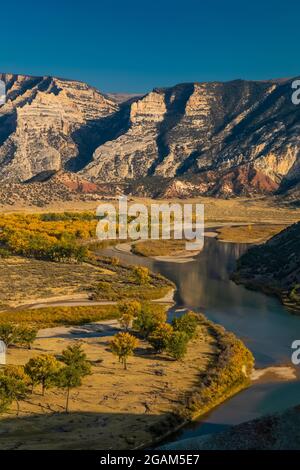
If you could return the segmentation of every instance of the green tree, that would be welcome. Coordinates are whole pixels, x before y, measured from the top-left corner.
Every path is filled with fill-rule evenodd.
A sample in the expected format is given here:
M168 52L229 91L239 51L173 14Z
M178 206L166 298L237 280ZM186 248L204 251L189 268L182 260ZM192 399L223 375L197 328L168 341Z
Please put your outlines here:
M76 344L68 346L62 353L61 361L68 366L76 368L80 373L82 377L90 374L91 370L91 366L87 358L86 354L83 350L80 344Z
M195 335L198 324L198 315L193 312L187 312L181 316L173 319L172 324L174 330L179 331L185 332L188 336L191 340Z
M160 353L166 350L168 346L171 337L173 333L173 329L171 325L167 323L159 323L149 336L148 339L149 342L156 352Z
M23 367L13 366L11 367L6 367L0 374L0 400L2 411L8 408L12 402L16 401L17 411L17 417L19 414L20 408L19 401L25 398L29 392L28 383L28 378L24 372Z
M44 395L45 390L55 385L56 376L61 366L58 360L53 356L49 354L42 354L42 355L32 358L27 362L24 369L26 374L30 377L32 388L37 384L41 384L42 388L42 394Z
M127 368L127 358L133 354L134 350L137 346L138 342L136 338L130 334L126 332L122 332L115 335L112 340L110 344L111 350L114 355L118 356L120 362L122 362L126 371Z
M17 339L17 327L12 323L0 323L0 339L4 342L7 347L9 347L15 343Z
M82 371L79 367L79 369L75 366L68 365L60 369L56 375L56 384L58 387L66 390L66 401L65 410L67 414L69 411L69 405L70 389L80 387L82 383L82 378L83 376Z
M180 360L183 359L187 351L187 347L188 345L189 339L188 335L184 332L180 331L174 331L169 340L168 344L167 351L170 355L170 356L176 360Z
M146 267L140 266L136 266L133 268L134 278L136 283L140 285L144 285L149 283L150 282L150 278L149 269Z
M143 304L142 308L138 315L133 322L133 326L136 330L140 332L143 337L148 337L157 326L158 325L166 322L167 316L165 308L161 306L154 306L150 304Z
M36 328L24 326L18 326L16 332L17 339L16 341L17 343L30 349L32 344L35 340L37 335L38 330Z

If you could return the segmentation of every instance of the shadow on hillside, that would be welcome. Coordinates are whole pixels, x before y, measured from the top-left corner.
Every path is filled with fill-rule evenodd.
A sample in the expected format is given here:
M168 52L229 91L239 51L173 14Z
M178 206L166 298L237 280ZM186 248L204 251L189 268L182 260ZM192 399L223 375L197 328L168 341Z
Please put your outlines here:
M102 450L117 449L133 449L143 445L150 447L152 441L157 441L159 436L169 432L177 426L180 420L176 415L168 414L152 414L149 405L145 402L145 412L134 414L122 413L113 411L113 400L111 400L112 413L78 412L63 413L65 412L50 412L43 414L5 418L1 420L0 445L0 450L9 449L98 449ZM104 396L102 400L110 401ZM71 402L71 407L75 404Z

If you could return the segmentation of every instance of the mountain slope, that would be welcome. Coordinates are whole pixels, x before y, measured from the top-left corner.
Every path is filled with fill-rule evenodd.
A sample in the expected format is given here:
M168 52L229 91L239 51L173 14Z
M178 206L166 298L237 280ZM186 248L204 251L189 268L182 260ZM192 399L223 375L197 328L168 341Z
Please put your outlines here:
M73 161L80 160L81 154L81 146L85 147L85 154L87 155L88 140L96 133L97 125L99 121L117 111L118 107L115 103L107 99L96 90L80 82L65 80L49 77L33 77L5 74L0 74L0 79L5 82L7 95L6 103L0 109L0 178L16 181L24 181L42 172L49 171L57 171L69 165ZM95 139L94 148L102 141Z
M32 77L16 75L0 74L0 79L5 81L7 89L7 103L0 107L0 179L20 183L30 180L41 173L63 171L79 172L80 177L95 182L125 183L129 193L166 197L204 194L224 197L280 192L292 198L294 190L300 182L299 152L300 144L300 107L291 103L292 79L261 81L242 81L180 84L170 88L156 89L144 96L132 96L120 99L114 95L105 95L81 82L48 77Z
M291 103L291 81L277 82L248 82L239 80L235 82L183 84L171 88L155 90L131 105L130 114L130 124L128 130L112 142L107 142L95 151L92 162L81 171L85 176L94 179L108 179L118 181L124 178L137 179L152 176L181 179L201 193L220 193L224 195L247 193L248 189L260 192L273 192L284 182L286 186L299 178L299 163L298 159L300 139L299 134L300 108Z
M249 287L254 289L258 288L265 292L277 295L285 305L294 310L300 312L300 222L298 222L273 237L264 244L250 248L238 261L237 268L231 277L235 282L244 284Z

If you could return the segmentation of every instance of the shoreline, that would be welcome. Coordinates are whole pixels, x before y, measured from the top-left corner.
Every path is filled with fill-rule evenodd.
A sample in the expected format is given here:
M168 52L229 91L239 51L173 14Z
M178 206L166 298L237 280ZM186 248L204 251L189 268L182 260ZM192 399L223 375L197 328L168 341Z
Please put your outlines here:
M157 446L192 422L200 421L208 413L238 393L252 385L251 377L254 370L253 366L254 359L251 353L241 340L221 326L207 319L203 314L199 314L204 325L208 327L216 338L218 346L221 349L217 363L212 368L214 372L219 378L219 380L214 377L211 383L206 386L204 391L201 385L209 379L210 372L208 372L200 384L200 392L194 390L186 392L191 394L190 398L193 400L193 396L203 392L203 397L200 397L200 402L192 412L189 407L181 410L180 415L182 421L174 425L171 430L167 430L163 435L158 436L150 442L146 442L133 450L137 450ZM224 371L231 369L239 354L234 354L235 345L243 349L242 356L242 365L239 377L235 377L236 383L234 382L226 388L220 396L213 397L205 403L206 398L210 388L220 388L224 383ZM231 342L229 352L226 357L226 361L221 364L223 365L218 367L218 361L222 362L222 356L228 352L224 350L224 346L227 342L229 337Z
M230 279L238 285L242 285L247 289L255 291L264 293L266 295L274 297L278 299L281 304L285 307L290 314L300 315L300 307L299 303L292 301L287 295L286 291L272 286L268 284L264 284L260 282L255 281L254 279L241 277L238 273L233 273Z

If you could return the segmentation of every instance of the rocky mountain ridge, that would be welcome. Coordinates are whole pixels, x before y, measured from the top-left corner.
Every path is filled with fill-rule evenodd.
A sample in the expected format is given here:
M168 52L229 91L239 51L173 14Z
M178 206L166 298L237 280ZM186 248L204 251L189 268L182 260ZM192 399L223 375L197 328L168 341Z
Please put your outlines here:
M242 81L179 84L173 87L156 89L145 95L106 95L82 82L49 77L33 77L0 73L0 79L5 82L7 93L6 103L0 107L0 180L4 182L25 183L44 174L53 175L57 172L76 172L78 177L96 184L110 183L112 189L122 183L128 193L160 197L184 197L194 195L209 195L225 197L278 192L292 198L294 189L300 181L299 151L300 147L300 107L292 104L292 79L261 81Z

